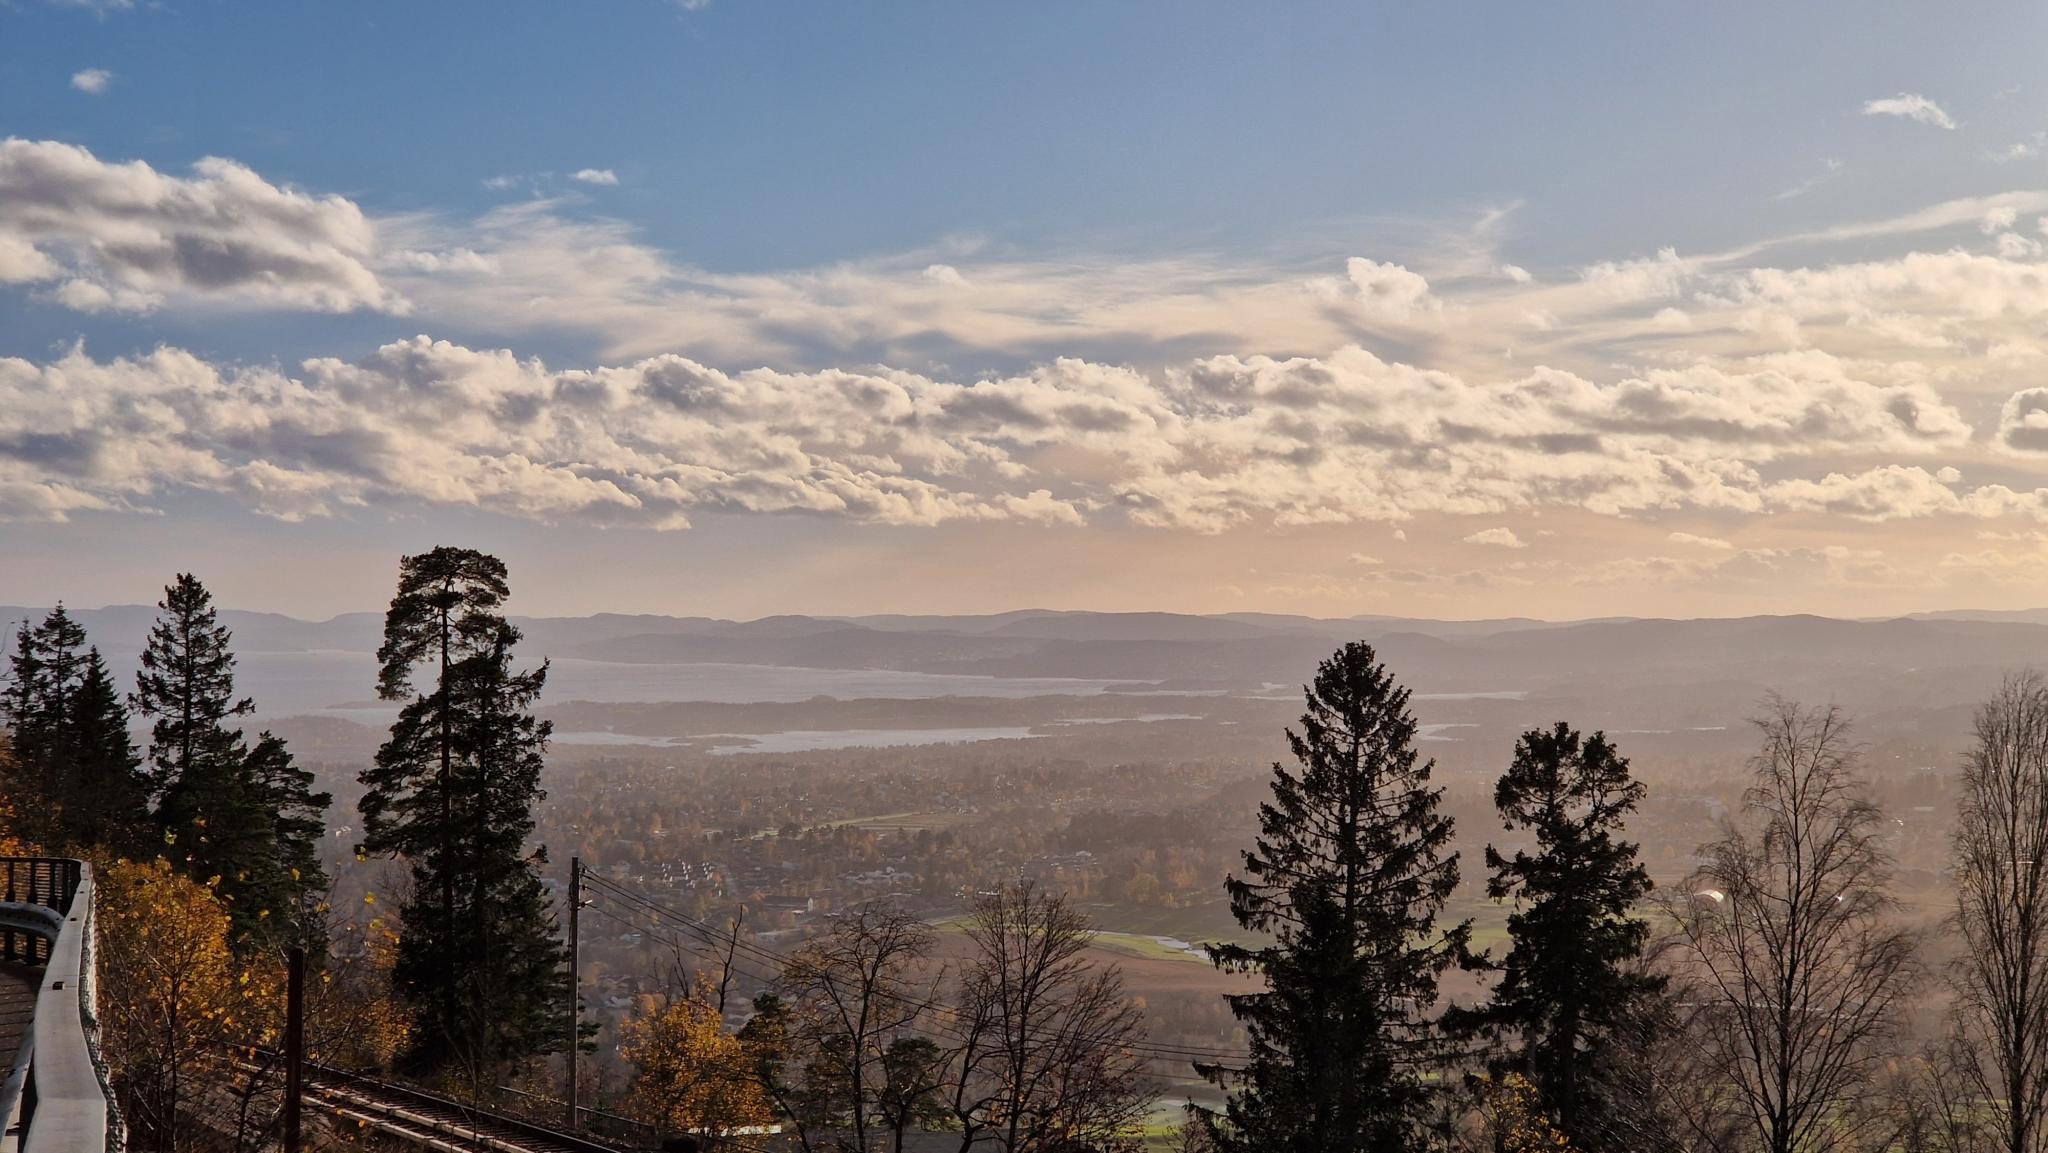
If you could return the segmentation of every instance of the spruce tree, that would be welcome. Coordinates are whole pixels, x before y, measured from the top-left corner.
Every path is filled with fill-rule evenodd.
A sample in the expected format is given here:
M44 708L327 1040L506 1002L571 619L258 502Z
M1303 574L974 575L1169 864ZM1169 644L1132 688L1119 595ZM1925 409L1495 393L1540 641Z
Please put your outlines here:
M73 713L71 740L75 775L67 794L63 818L64 838L73 846L102 848L117 856L139 853L149 842L148 784L141 770L141 759L129 735L129 713L96 646L88 650Z
M401 931L393 977L418 1015L407 1062L414 1071L465 1067L471 1075L561 1048L567 1039L557 1009L568 992L564 954L537 870L545 849L528 850L548 728L531 711L545 683L547 665L515 672L511 653L521 634L498 611L508 590L503 562L475 550L439 548L401 560L399 587L386 618L378 691L385 699L408 700L372 767L363 773L364 851L396 854L407 860L414 884L400 908ZM432 671L431 687L416 691L413 678L423 669Z
M154 719L148 757L152 788L159 797L208 763L222 761L239 742L239 734L227 726L228 719L253 712L253 700L235 697L231 630L219 624L210 593L193 575L181 572L165 590L164 599L158 603L160 614L147 639L130 706L139 714Z
M16 754L12 783L22 815L23 831L31 840L68 849L108 848L118 852L132 847L146 814L146 797L138 773L138 762L127 732L127 716L98 650L87 646L86 632L60 603L35 627L24 621L18 629L4 701Z
M1446 1024L1468 1036L1511 1040L1513 1047L1492 1060L1495 1073L1518 1072L1532 1084L1543 1116L1578 1149L1626 1152L1639 1147L1627 1094L1626 1046L1618 1038L1645 999L1662 987L1663 979L1639 971L1650 926L1629 914L1652 886L1632 844L1617 838L1624 821L1646 790L1630 776L1628 762L1600 732L1586 738L1561 721L1550 730L1529 730L1519 739L1511 765L1497 783L1494 801L1506 828L1534 834L1535 853L1519 850L1509 857L1488 846L1489 897L1518 903L1508 919L1510 946L1490 1000L1480 1008L1446 1014Z
M76 770L76 752L72 743L77 698L83 681L85 632L59 603L38 625L21 622L10 670L9 719L16 758L14 787L20 807L20 830L29 841L59 848L65 844L64 819Z
M1429 1015L1443 970L1467 956L1470 922L1439 930L1436 921L1459 877L1450 818L1440 812L1441 789L1429 787L1434 764L1418 756L1408 690L1397 685L1368 644L1352 642L1322 663L1307 695L1300 731L1286 734L1297 768L1273 765L1272 800L1260 807L1257 846L1244 855L1244 872L1225 882L1233 915L1246 930L1271 936L1270 945L1212 945L1211 958L1221 967L1263 975L1266 990L1227 998L1250 1038L1250 1058L1242 1068L1200 1067L1205 1077L1230 1091L1224 1116L1211 1124L1219 1148L1229 1153L1365 1153L1413 1148L1426 1137L1429 1061L1441 1050Z
M24 756L38 738L35 730L39 714L40 690L43 675L35 631L29 621L25 619L17 624L14 649L9 658L9 676L5 690L4 705L10 731L12 750L17 757Z
M235 696L232 632L219 622L209 593L192 574L179 574L157 607L162 611L148 638L131 703L137 713L154 719L149 755L151 785L159 796L157 817L166 855L194 880L214 887L229 910L237 944L274 940L290 911L271 811L250 777L244 738L228 721L253 711L253 701Z

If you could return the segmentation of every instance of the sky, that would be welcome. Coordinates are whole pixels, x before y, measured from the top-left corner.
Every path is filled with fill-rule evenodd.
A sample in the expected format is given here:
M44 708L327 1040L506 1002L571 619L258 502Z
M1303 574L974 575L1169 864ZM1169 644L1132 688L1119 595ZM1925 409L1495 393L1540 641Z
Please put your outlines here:
M189 569L232 606L322 617L388 600L399 556L446 542L504 556L523 613L984 612L1026 607L1449 617L1887 613L2048 605L2048 8L2035 4L1460 4L678 0L355 1L0 0L0 603L140 603Z

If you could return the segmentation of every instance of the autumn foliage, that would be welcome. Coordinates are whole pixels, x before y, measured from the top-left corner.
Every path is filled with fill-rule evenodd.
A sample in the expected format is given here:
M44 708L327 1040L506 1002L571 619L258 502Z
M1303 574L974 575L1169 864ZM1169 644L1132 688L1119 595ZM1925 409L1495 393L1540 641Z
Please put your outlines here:
M622 1054L638 1070L633 1099L639 1117L671 1133L699 1133L733 1129L770 1122L774 1113L755 1073L757 1061L747 1045L727 1031L711 996L703 987L693 987L650 1016L627 1023Z
M281 971L261 955L237 958L230 949L230 916L217 894L158 860L145 863L117 862L99 871L99 902L102 1029L117 1092L131 1128L131 1145L138 1150L174 1150L186 1147L177 1112L192 1105L212 1081L213 1064L232 1046L274 1046L281 1028Z

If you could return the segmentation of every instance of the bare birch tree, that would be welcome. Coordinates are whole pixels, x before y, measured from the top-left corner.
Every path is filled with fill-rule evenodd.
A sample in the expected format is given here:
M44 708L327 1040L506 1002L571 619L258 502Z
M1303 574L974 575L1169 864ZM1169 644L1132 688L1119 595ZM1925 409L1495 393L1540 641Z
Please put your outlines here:
M1026 881L978 899L966 929L976 951L962 977L956 1027L955 1077L948 1092L963 1151L987 1144L1009 1153L1046 1153L1111 1144L1128 1135L1149 1109L1155 1094L1145 1075L1143 1016L1126 995L1119 970L1095 965L1083 955L1094 937L1087 920L1060 895L1047 895Z
M1965 761L1954 845L1958 903L1956 921L1964 948L1954 970L1956 988L1955 1025L1973 1059L1958 1063L1988 1106L1981 1111L1995 1147L2003 1153L2041 1153L2048 1143L2048 955L2048 684L2037 672L2011 673L1976 716L1976 743Z
M1696 1128L1695 1139L1713 1149L1733 1147L1779 1153L1821 1153L1867 1147L1887 1122L1880 1077L1902 1003L1915 984L1914 939L1894 924L1887 854L1880 841L1881 815L1858 776L1846 721L1836 708L1808 709L1773 695L1756 721L1762 740L1741 819L1704 850L1708 860L1669 908L1678 926L1682 962L1701 999L1690 1016L1710 1080L1694 1090L1713 1104L1696 1115L1734 1114L1737 1127Z
M851 1141L841 1144L860 1153L879 1147L879 1135L870 1136L879 1098L889 1082L883 1063L893 1042L915 1033L912 1028L920 1014L928 1011L937 980L921 971L934 939L930 928L901 910L882 903L866 903L835 919L831 932L800 949L784 966L782 982L795 1006L790 1031L799 1051L810 1055L805 1078L819 1095L837 1106L826 1108L851 1128Z

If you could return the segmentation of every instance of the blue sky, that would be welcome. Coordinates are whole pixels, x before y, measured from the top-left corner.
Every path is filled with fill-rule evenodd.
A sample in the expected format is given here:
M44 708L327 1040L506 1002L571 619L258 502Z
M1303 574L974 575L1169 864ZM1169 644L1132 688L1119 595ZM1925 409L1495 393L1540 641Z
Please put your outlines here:
M542 611L772 612L1073 606L1474 615L1897 609L2042 601L2041 332L2048 11L2033 5L1594 5L678 3L78 3L0 2L0 321L0 392L0 506L15 559L0 565L0 599L143 600L171 567L280 544L264 572L219 577L237 603L313 614L373 604L397 552L451 537L505 550ZM579 560L620 575L593 585Z

